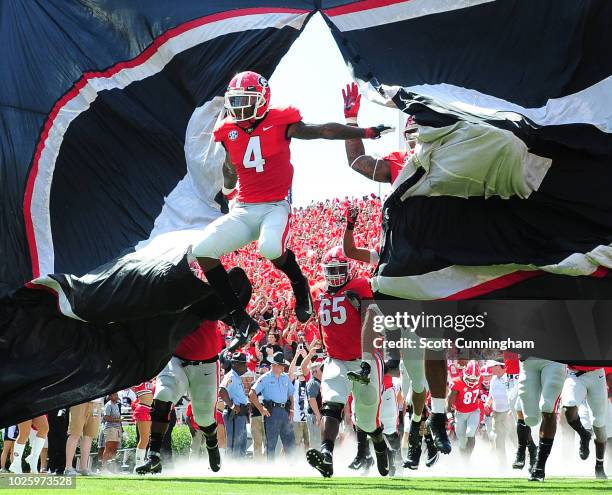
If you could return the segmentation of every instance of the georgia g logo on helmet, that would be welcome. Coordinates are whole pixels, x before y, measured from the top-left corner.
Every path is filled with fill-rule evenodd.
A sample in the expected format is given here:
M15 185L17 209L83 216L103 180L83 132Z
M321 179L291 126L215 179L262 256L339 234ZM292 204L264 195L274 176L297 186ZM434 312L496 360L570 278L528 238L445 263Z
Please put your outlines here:
M231 80L225 94L225 101L224 105L230 115L237 122L249 121L262 119L268 111L270 99L270 90L268 82L263 76L252 71L246 71L235 75Z

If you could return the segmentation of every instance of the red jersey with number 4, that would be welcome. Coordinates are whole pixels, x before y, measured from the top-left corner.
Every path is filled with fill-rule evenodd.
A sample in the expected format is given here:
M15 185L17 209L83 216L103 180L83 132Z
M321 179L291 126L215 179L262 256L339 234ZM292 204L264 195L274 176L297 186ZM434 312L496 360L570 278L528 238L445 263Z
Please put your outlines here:
M228 116L218 124L213 133L214 140L223 144L236 171L239 183L238 201L244 203L255 203L281 201L286 198L292 183L293 169L290 159L290 139L286 134L289 125L303 120L299 110L290 106L288 107L271 108L263 119L259 120L250 133L236 123L232 117Z
M207 360L212 359L220 353L223 347L223 338L220 332L219 326L216 321L204 321L196 330L182 339L175 351L174 355L185 360Z
M354 278L332 295L321 287L314 287L314 303L321 325L323 341L328 355L332 358L348 361L361 358L361 313L347 300L346 291L355 292L362 300L374 298L367 278Z
M451 390L457 391L454 404L456 411L463 413L468 413L479 409L480 395L480 387L478 386L472 388L467 385L462 379L458 377L453 380L452 386Z

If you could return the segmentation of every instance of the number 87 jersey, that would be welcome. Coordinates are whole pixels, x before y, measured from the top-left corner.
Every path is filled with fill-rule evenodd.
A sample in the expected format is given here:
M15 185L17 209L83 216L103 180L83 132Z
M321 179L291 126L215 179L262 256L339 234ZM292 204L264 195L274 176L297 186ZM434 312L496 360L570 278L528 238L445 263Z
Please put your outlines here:
M222 143L237 173L239 184L239 192L237 200L242 203L257 203L281 201L287 197L293 178L293 168L290 158L290 140L287 136L287 126L302 120L299 110L293 107L271 108L264 117L255 121L242 122L240 126L231 116L227 116L218 124L213 132L214 140Z
M314 305L320 320L323 341L329 357L340 360L349 361L361 358L361 313L351 304L345 292L350 291L358 295L361 300L374 299L368 279L361 277L351 280L335 292L331 292L320 286L314 288Z

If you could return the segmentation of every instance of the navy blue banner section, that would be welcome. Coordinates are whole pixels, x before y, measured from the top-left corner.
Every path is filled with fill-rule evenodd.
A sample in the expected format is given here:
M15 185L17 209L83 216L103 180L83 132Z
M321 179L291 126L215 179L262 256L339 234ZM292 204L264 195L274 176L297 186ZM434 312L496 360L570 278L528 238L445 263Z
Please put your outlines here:
M426 2L407 2L366 0L359 2L324 1L322 6L330 21L335 39L344 56L354 68L356 77L366 81L374 78L389 86L406 86L445 83L471 89L528 107L541 107L550 99L573 94L591 86L612 74L612 4L604 0L577 2L570 0L529 2L507 0L481 3L454 11L454 2L435 2L449 5L446 11L424 16L418 12L427 10ZM355 20L358 16L361 29L343 30ZM395 7L395 15L385 15Z

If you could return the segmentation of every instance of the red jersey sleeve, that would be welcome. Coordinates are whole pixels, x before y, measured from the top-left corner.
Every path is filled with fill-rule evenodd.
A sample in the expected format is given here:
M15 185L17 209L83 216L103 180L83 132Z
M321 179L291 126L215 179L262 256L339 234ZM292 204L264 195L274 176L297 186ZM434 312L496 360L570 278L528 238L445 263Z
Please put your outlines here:
M347 290L351 290L357 292L361 299L373 299L374 297L373 293L371 289L370 282L367 278L363 277L359 277L361 278L353 279L353 282L348 288L347 286Z
M222 121L217 124L213 131L213 140L216 142L223 142L224 138L226 134L225 129L227 123L227 119L223 119Z
M404 167L406 157L409 153L405 151L395 151L382 158L390 163L391 183L395 182L396 178Z
M462 388L462 384L460 384L460 380L458 378L454 378L452 382L451 390L454 390L459 392Z
M289 125L298 122L302 121L302 117L300 111L296 107L290 106L284 107L275 107L270 109L266 117L265 122L266 125Z

